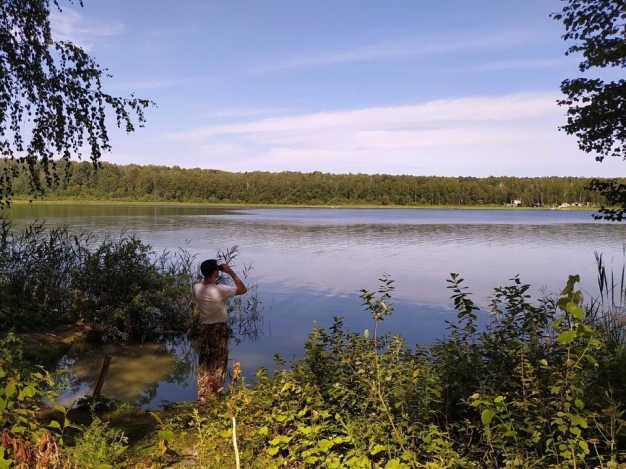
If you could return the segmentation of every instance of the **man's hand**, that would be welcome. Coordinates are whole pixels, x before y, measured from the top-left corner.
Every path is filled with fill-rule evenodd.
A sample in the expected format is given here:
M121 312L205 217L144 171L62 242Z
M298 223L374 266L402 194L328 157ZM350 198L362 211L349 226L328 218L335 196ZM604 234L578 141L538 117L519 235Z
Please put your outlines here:
M232 277L234 275L235 275L233 270L232 269L227 263L224 263L220 265L222 271L226 273Z
M222 270L232 278L237 288L236 295L240 295L247 292L247 287L243 283L237 276L228 264L224 263L221 264Z

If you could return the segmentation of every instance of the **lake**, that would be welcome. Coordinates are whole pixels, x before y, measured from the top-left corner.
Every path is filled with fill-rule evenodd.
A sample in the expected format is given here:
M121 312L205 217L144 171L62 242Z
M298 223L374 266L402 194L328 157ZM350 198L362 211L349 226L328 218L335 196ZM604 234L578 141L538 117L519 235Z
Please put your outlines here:
M625 224L594 221L589 211L511 210L272 208L230 208L166 206L48 205L14 205L9 211L17 227L35 219L46 220L49 225L88 230L100 236L119 235L123 230L136 235L158 252L182 247L197 255L198 261L215 256L216 252L238 244L241 255L235 270L241 273L242 263L253 265L247 282L258 283L258 294L264 306L264 334L256 341L245 341L231 350L230 359L240 362L247 377L261 365L271 370L275 352L288 359L301 355L303 342L316 323L325 328L331 324L333 316L341 316L348 327L357 331L373 328L370 315L361 307L360 289L375 290L383 273L395 280L394 314L381 325L383 332L401 333L410 344L429 344L446 333L445 321L455 318L446 281L452 272L460 273L475 302L487 310L494 287L508 285L515 274L531 286L533 296L561 291L569 274L579 274L587 297L597 295L597 272L594 252L603 253L606 264L619 272L624 264ZM133 380L133 393L121 397L152 409L164 401L195 399L195 351L183 338L163 344L120 347L119 359L114 358L104 394L112 395L110 381L127 385ZM95 380L103 356L114 351L101 349L66 358L63 365L79 372L70 379L74 393L86 393Z

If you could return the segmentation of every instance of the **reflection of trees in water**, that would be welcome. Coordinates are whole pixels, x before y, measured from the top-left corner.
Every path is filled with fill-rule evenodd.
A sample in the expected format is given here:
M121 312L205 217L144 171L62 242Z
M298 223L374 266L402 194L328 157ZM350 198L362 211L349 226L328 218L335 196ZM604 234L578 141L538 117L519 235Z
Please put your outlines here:
M166 381L173 384L179 384L184 388L188 386L187 380L191 375L195 376L197 372L197 353L191 342L186 335L178 335L170 338L162 344L167 349L167 353L176 357L176 359Z
M177 384L183 389L189 386L197 371L197 355L192 345L185 335L165 337L161 342L138 345L109 344L82 348L67 355L58 363L57 369L68 369L69 373L59 375L59 382L75 396L86 388L93 389L99 375L104 357L108 355L113 357L107 378L103 390L103 395L116 398L135 405L146 405L157 397L159 385L163 383Z

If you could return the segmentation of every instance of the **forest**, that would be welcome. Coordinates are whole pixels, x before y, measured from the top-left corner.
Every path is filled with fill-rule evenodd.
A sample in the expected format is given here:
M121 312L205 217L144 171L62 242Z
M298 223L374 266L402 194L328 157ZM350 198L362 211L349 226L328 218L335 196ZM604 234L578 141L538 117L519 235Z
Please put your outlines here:
M551 206L565 203L597 206L605 204L606 200L600 193L586 188L593 178L565 177L539 177L531 178L509 177L452 177L370 174L334 174L317 172L307 173L289 171L274 173L260 171L237 173L208 169L159 166L119 165L103 162L97 168L90 162L66 162L60 161L51 176L50 188L45 183L45 171L40 172L41 186L33 190L27 171L22 171L14 181L13 190L15 199L27 199L44 196L48 200L65 200L149 202L303 205L454 206L498 206L519 201L522 206Z

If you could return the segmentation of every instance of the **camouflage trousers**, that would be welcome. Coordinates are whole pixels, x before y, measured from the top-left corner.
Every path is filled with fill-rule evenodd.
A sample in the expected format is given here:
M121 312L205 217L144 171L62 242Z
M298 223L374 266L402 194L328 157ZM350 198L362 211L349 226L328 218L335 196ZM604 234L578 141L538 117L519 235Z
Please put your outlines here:
M205 324L200 324L200 340L198 374L198 404L201 405L205 404L208 397L216 395L223 390L226 375L228 359L228 342L230 334L230 330L226 323Z

